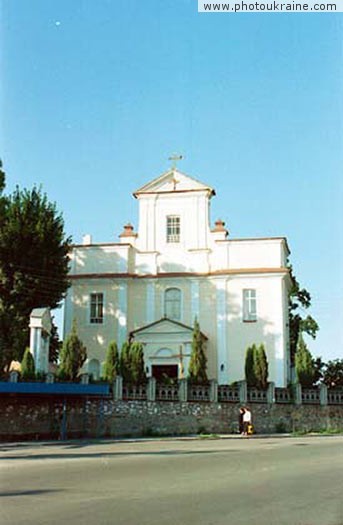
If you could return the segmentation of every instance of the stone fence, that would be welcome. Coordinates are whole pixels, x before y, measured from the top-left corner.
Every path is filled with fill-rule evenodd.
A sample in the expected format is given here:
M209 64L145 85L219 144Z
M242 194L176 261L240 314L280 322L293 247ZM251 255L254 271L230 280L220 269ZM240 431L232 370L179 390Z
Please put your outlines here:
M238 410L240 405L250 405L256 434L269 433L323 431L335 432L343 431L343 389L327 389L326 385L309 390L303 390L299 384L290 389L276 388L271 382L266 390L248 388L245 381L232 385L218 385L214 380L205 385L195 385L181 379L177 384L161 384L152 378L144 384L137 386L124 384L119 376L111 387L104 383L100 389L95 382L88 385L88 377L84 376L81 383L52 383L54 378L50 376L49 383L12 383L11 388L0 388L0 441L12 441L42 439L59 439L173 435L205 433L238 433Z

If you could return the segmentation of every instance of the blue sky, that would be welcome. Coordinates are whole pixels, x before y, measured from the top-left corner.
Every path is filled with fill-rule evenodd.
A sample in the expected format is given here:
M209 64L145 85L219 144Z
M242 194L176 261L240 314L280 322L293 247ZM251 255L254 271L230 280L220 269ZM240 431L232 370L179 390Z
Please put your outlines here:
M78 243L84 233L91 233L95 242L116 241L124 223L130 219L137 227L137 208L131 192L169 168L168 156L175 151L185 155L180 170L213 186L217 193L212 204L212 221L219 217L225 220L232 237L286 236L292 252L291 258L298 280L313 294L311 313L322 327L316 341L308 340L312 353L330 359L343 356L343 238L342 234L343 98L343 14L198 14L196 0L58 0L1 0L1 155L7 175L7 190L40 184L63 213L67 232Z

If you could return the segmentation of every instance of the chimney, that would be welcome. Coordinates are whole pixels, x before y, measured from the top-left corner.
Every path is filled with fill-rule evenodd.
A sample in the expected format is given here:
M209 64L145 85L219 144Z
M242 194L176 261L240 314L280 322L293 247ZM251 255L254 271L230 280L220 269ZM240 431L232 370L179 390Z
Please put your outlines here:
M92 236L89 234L85 234L84 236L83 234L82 240L82 244L85 245L91 245L92 243Z
M124 228L123 232L119 235L121 243L129 243L133 245L134 245L138 234L134 232L134 228L131 223L127 223L124 227Z
M229 232L228 231L225 227L225 222L220 219L218 219L215 223L215 228L211 230L211 232L214 236L214 240L217 241L226 240L228 236Z

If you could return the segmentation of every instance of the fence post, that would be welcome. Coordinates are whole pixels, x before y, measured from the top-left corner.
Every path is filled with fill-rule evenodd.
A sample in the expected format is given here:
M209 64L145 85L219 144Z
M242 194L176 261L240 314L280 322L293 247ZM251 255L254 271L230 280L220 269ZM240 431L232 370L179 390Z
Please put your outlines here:
M114 399L118 401L123 399L123 378L120 376L116 376L113 386L113 391Z
M46 375L46 379L45 382L49 384L50 384L54 383L55 377L53 373L51 372L50 372Z
M320 404L326 406L328 403L328 389L327 385L322 383L322 384L319 385L320 399Z
M17 371L11 371L9 377L9 382L13 383L17 383L18 381L18 377L19 375Z
M81 375L81 384L89 384L89 375L86 373L85 373Z
M182 402L187 402L188 392L188 383L187 379L184 378L179 380L179 401Z
M267 398L267 402L270 404L274 404L275 402L275 384L274 382L270 382L268 383Z
M217 403L218 401L218 384L216 380L215 379L211 379L213 380L210 380L210 390L209 394L210 402Z
M302 405L302 387L300 383L296 383L294 386L294 392L295 404L298 405Z
M150 401L154 402L156 399L156 379L153 377L149 377L148 384L147 396L147 400Z
M61 437L61 440L66 440L67 438L67 402L65 397L63 400L63 407L60 433Z
M239 400L241 404L246 404L247 402L247 382L244 380L243 380L239 382Z

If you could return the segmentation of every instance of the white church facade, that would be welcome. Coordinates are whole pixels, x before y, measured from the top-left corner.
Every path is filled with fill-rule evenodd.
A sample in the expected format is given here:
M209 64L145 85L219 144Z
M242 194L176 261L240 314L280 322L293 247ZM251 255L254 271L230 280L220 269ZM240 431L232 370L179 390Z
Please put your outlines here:
M245 350L252 344L264 344L269 364L269 380L281 387L287 385L290 373L288 318L288 294L290 279L287 264L289 249L285 238L231 239L222 221L218 220L211 229L210 222L210 203L215 190L173 168L134 192L139 208L139 223L137 232L127 223L117 243L93 244L90 236L85 236L82 245L74 245L71 252L70 287L65 304L64 335L70 331L73 318L77 323L79 336L87 347L88 359L84 369L96 377L100 375L109 342L115 340L120 348L126 339L143 342L146 371L148 376L160 377L161 372L178 377L186 377L190 356L194 318L198 319L204 337L208 365L207 372L209 379L216 379L220 385L244 379Z

